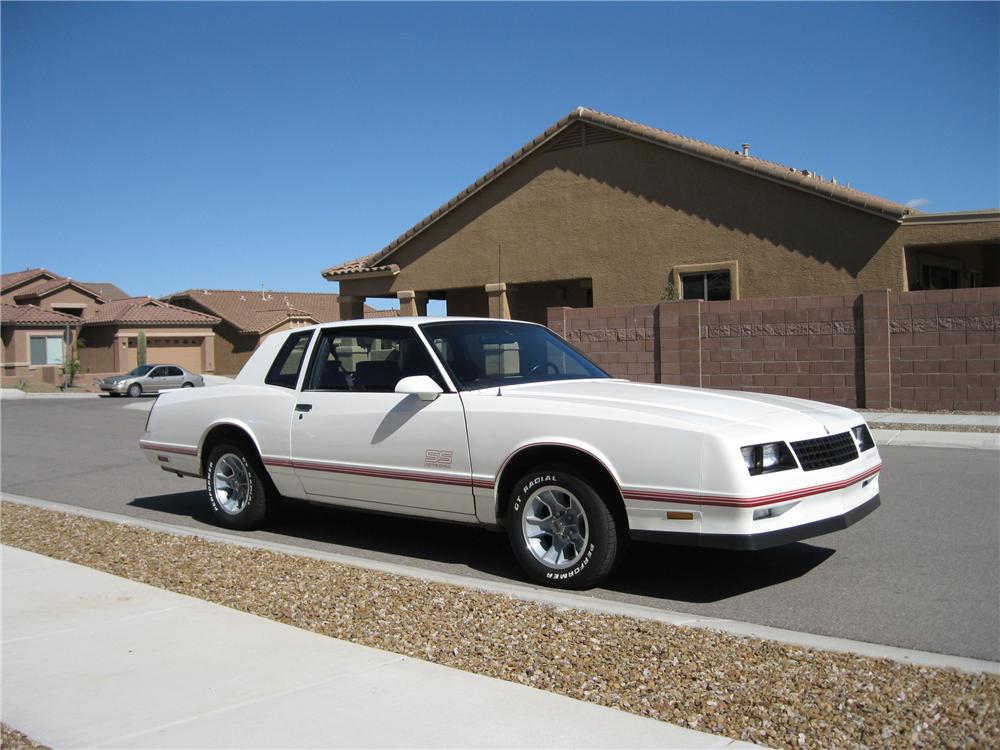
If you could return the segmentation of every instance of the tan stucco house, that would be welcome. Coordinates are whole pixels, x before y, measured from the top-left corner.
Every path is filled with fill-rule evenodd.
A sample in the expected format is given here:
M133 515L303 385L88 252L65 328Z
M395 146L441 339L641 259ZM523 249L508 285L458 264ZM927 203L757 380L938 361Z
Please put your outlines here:
M448 314L512 317L545 322L547 306L579 307L653 303L665 297L715 299L847 294L869 289L899 290L1000 285L1000 210L923 215L895 202L860 192L838 181L754 157L747 148L726 149L582 107L570 113L381 250L322 271L325 278L340 284L342 318L359 317L367 298L398 298L403 314L424 314L427 299L446 299Z
M60 337L68 324L78 337L77 356L86 375L123 372L137 366L139 334L146 336L147 362L178 364L198 373L214 371L214 327L220 318L184 309L147 297L130 297L115 285L107 282L79 282L42 268L0 275L0 300L3 304L4 368L5 386L20 380L52 379L51 369L62 366L65 352L59 350L53 328L43 331L39 326L43 324L57 327Z
M236 374L263 339L270 334L296 327L340 320L338 294L324 293L204 289L190 289L166 296L163 300L177 306L218 317L219 321L214 327L215 367L218 374ZM387 316L399 315L397 310L377 311L366 305L363 311L365 317Z
M219 318L175 306L150 297L138 297L108 302L98 308L93 315L83 321L79 357L84 373L119 373L128 371L138 365L138 349L140 332L145 335L147 351L146 360L148 364L166 363L179 365L197 373L210 373L215 371L213 326L219 323Z
M0 304L0 339L2 343L2 386L15 385L19 382L44 381L52 383L60 383L64 363L79 332L81 321L74 316L41 308L35 305L12 305L5 302Z

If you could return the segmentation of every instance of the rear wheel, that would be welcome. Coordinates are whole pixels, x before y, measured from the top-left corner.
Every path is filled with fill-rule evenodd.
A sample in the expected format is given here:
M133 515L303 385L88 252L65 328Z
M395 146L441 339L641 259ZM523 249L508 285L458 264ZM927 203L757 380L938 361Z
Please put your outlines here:
M182 386L184 388L189 388L194 387L194 383L187 381L189 382L184 382Z
M260 528L266 520L268 493L262 467L255 453L242 445L230 444L220 444L213 449L209 457L206 473L207 488L213 514L220 524L229 528L247 530Z
M595 586L609 576L623 555L627 542L627 533L595 489L595 483L561 466L553 465L540 467L528 473L517 482L510 497L506 522L508 533L516 559L530 576L538 582L557 587L579 589Z

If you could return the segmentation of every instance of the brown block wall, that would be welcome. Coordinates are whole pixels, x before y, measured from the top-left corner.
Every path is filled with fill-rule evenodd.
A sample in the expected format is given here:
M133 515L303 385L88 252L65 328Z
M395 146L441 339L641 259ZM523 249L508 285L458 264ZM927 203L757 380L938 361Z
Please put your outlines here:
M549 308L549 326L614 376L640 381L761 392L823 401L851 407L885 409L998 411L1000 403L1000 288L894 293L883 290L844 295L705 302L697 300L596 308Z
M891 381L893 407L907 409L993 411L1000 409L1000 287L887 294L892 363Z

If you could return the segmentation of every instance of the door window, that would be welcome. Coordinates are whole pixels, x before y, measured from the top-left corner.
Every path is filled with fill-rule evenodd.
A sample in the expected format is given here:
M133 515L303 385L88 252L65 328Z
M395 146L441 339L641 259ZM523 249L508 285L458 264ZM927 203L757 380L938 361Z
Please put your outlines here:
M327 329L320 336L304 390L368 392L393 392L397 383L403 378L419 375L429 376L444 389L444 384L425 347L411 329L385 327Z

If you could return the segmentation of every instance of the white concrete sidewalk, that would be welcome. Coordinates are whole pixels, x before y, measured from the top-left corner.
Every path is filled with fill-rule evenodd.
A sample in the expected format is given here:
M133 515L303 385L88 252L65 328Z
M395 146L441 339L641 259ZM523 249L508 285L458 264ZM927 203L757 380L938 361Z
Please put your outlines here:
M175 747L631 747L692 748L755 747L748 745L538 690L333 639L216 605L10 547L3 547L3 722L52 747Z

